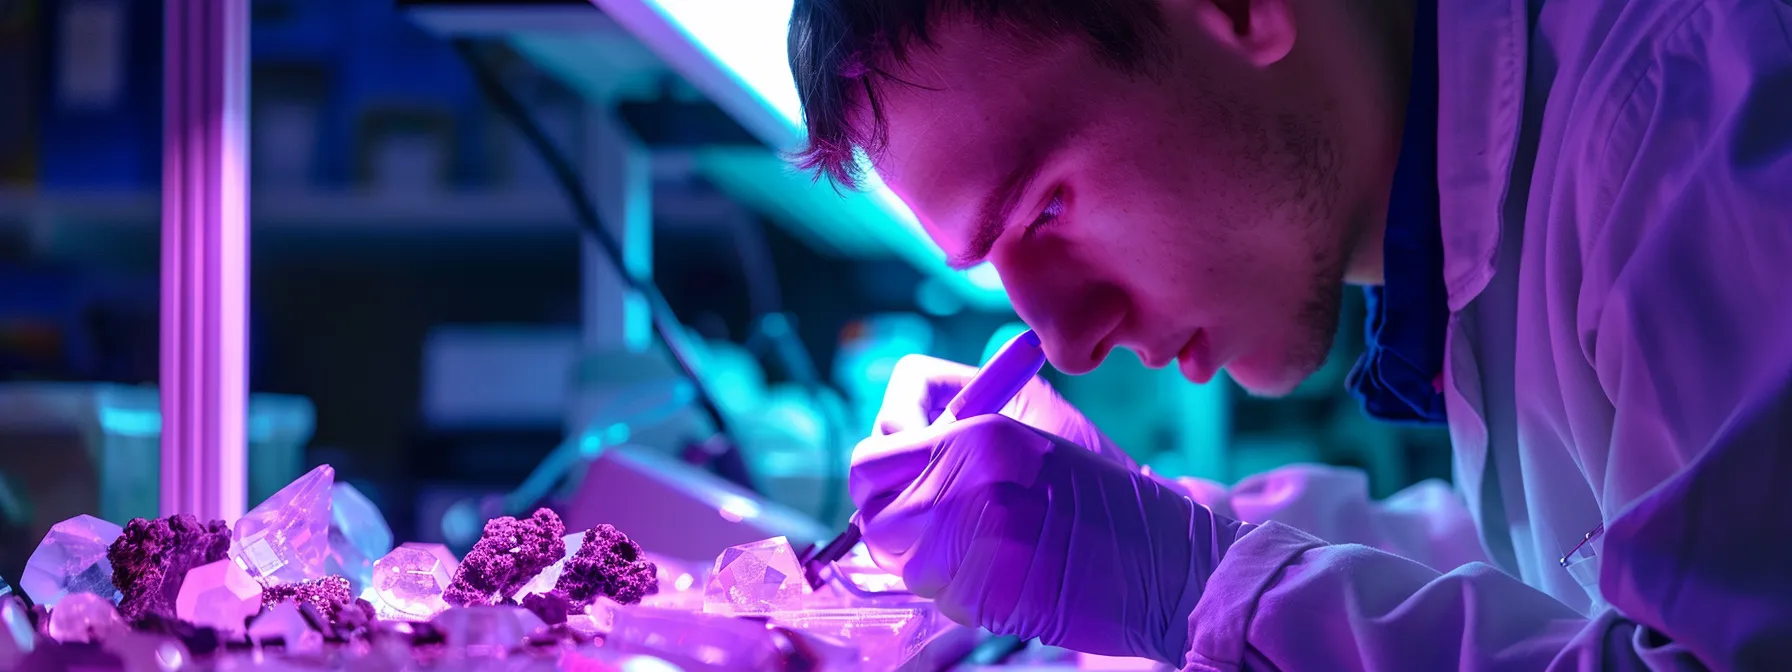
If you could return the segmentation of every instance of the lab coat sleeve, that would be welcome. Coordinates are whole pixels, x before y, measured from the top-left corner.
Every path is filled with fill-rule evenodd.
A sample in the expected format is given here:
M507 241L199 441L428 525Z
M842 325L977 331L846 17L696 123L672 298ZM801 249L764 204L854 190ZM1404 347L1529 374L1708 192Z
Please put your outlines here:
M1247 477L1231 487L1206 479L1178 478L1174 484L1200 504L1225 517L1259 525L1269 522L1281 523L1332 543L1359 544L1407 558L1439 571L1447 571L1471 562L1487 561L1474 523L1458 493L1442 480L1424 480L1378 502L1369 496L1367 474L1360 469L1312 464L1296 464Z
M1582 465L1605 492L1633 494L1602 502L1608 521L1599 556L1601 593L1611 608L1589 619L1500 571L1475 563L1444 573L1366 546L1333 545L1287 526L1268 524L1240 537L1219 562L1192 615L1186 669L1371 670L1773 670L1792 669L1792 480L1792 122L1792 7L1771 3L1713 3L1690 19L1686 32L1666 41L1616 115L1609 142L1588 148L1577 171L1589 179L1557 215L1583 239L1572 267L1578 278L1580 349L1597 375L1610 417L1611 438L1578 448L1584 457L1603 454L1602 469Z

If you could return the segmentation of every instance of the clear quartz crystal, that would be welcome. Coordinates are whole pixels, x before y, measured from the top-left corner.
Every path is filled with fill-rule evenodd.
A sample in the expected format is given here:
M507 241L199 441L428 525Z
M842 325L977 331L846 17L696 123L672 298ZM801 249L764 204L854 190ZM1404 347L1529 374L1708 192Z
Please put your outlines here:
M376 606L388 618L420 621L429 619L449 608L442 596L443 590L450 584L455 568L452 555L444 548L429 548L437 545L405 544L389 553L374 563L372 588L378 599Z
M184 578L176 600L176 614L179 618L200 625L212 627L226 633L242 633L247 619L259 612L262 599L262 586L253 579L243 567L228 558L191 569Z
M62 642L101 642L114 632L124 629L125 625L109 599L88 593L74 593L64 597L55 609L51 609L48 630L51 637Z
M335 483L330 490L331 521L326 566L326 574L347 577L353 591L358 592L371 584L372 563L393 549L393 536L381 512L365 495L348 483Z
M235 523L230 555L258 581L267 585L293 583L324 576L331 523L330 493L335 471L328 465L321 465L280 490L250 511Z
M797 557L786 538L776 537L758 542L731 547L719 556L704 591L704 611L708 613L740 615L800 610L810 590Z
M518 592L516 596L518 600L529 594L545 594L553 590L563 572L566 563L583 545L584 532L564 535L563 540L566 546L566 550L562 558L540 572L522 587Z
M20 588L37 604L52 608L70 593L90 593L100 595L116 604L120 596L112 581L112 568L107 558L107 549L122 532L120 526L92 516L80 515L54 525L30 557L20 580Z
M15 595L0 596L0 670L14 669L19 659L36 648L37 642L37 633L32 623L28 607Z

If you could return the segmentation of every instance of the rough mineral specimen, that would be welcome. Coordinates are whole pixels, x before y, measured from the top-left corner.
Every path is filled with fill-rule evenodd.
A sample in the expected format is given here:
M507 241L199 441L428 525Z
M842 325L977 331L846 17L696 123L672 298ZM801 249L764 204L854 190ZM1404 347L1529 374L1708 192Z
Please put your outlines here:
M460 606L505 604L535 575L562 558L565 553L564 524L552 510L544 508L536 511L529 519L520 520L506 515L486 522L482 537L462 560L458 572L442 596L448 604Z
M601 524L586 532L578 551L567 561L556 584L556 592L563 593L574 606L581 608L589 605L599 597L608 597L621 604L635 604L645 596L658 592L657 568L645 555L640 546L611 525Z
M112 578L112 568L106 557L108 548L123 532L118 525L87 515L80 515L54 525L30 557L20 580L20 588L37 604L52 608L67 594L77 592L97 594L116 602L118 597Z
M524 596L521 606L538 616L546 624L553 625L566 622L569 614L577 613L577 608L569 602L563 594L556 591L547 593L533 593Z
M261 594L263 607L270 609L281 603L293 601L295 607L309 603L334 624L345 610L353 606L355 598L350 589L350 582L344 577L331 576L292 583L266 587Z
M178 514L164 519L132 519L108 549L107 558L112 567L114 584L122 594L118 612L132 624L150 614L172 617L181 582L191 568L225 559L230 542L229 529L221 519L203 524L191 514Z

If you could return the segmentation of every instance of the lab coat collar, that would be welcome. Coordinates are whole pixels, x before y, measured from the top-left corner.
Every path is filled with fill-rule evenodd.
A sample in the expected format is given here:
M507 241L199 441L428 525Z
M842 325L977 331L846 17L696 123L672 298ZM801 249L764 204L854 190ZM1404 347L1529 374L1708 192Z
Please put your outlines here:
M1444 271L1450 311L1461 311L1486 287L1494 272L1504 203L1508 195L1522 117L1529 26L1525 0L1440 0L1438 9L1439 35L1438 175L1440 215L1443 229Z

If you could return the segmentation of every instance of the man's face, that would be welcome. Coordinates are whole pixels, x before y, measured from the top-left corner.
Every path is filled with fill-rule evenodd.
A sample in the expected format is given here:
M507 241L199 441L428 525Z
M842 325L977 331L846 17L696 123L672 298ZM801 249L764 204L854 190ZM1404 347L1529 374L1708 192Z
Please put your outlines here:
M1184 50L1151 76L1130 75L1102 62L1078 40L1029 49L1021 56L983 28L961 23L936 30L937 48L916 50L895 74L914 86L886 83L878 89L890 140L877 171L916 210L932 238L962 266L986 259L995 265L1020 316L1040 334L1053 365L1073 375L1091 370L1115 347L1128 347L1154 368L1175 362L1185 378L1204 383L1222 367L1252 393L1284 394L1322 365L1336 329L1345 260L1354 235L1338 216L1337 156L1320 116L1275 96L1253 96L1253 86L1200 63L1198 50Z

